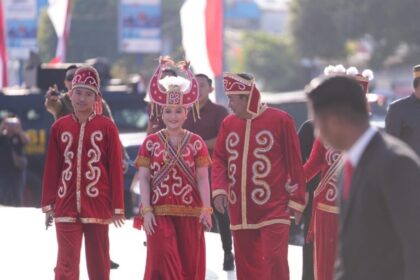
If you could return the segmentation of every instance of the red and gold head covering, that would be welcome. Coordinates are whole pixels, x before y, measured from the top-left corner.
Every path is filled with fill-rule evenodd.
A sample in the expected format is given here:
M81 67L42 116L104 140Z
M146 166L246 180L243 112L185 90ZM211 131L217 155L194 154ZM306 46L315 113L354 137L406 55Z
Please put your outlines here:
M149 84L149 95L152 103L162 106L178 106L191 107L197 103L199 95L198 92L198 83L189 67L189 62L182 61L176 64L169 58L165 57L166 58L160 58L159 64L152 77ZM186 77L186 78L170 76L161 79L162 72L170 66L177 67Z
M417 65L413 67L413 77L414 79L419 78L420 78L420 65Z
M369 82L373 79L374 76L372 71L369 69L364 70L361 74L356 67L350 67L346 69L343 65L340 64L335 66L331 65L327 66L324 70L324 74L327 76L336 75L346 75L350 77L353 77L362 87L365 93L365 95L368 91Z
M82 66L76 69L72 82L72 90L79 88L87 89L93 91L97 96L94 106L94 110L96 114L102 114L102 99L100 91L100 80L99 75L95 68L88 66Z
M373 73L370 69L366 69L361 73L359 73L358 69L355 67L350 67L346 69L345 69L343 65L339 64L341 65L334 65L336 66L331 65L327 66L324 70L324 74L327 76L336 75L346 75L355 79L360 85L363 89L364 93L367 94L368 92L369 84L370 80L372 80L374 76ZM370 111L371 113L370 103L369 105L368 99L366 99L367 101L366 105L369 113Z
M224 89L226 95L232 95L236 94L245 95L249 96L247 108L247 112L254 116L259 114L261 107L261 95L255 84L255 80L253 77L249 80L242 77L236 73L228 73L224 72Z

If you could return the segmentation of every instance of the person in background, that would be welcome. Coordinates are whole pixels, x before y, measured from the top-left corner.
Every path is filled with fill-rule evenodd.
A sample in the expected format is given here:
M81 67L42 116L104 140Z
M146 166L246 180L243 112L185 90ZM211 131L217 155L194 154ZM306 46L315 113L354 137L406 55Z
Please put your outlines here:
M286 113L277 109L268 107L260 102L260 93L252 76L245 73L224 73L224 82L225 92L229 99L229 106L234 113L223 120L216 142L213 155L212 176L212 189L215 208L223 214L228 206L234 243L236 270L238 279L289 279L289 270L287 258L290 220L290 216L294 215L298 224L305 205L305 183L298 139L293 119ZM284 187L287 180L297 184L297 189L288 194Z
M420 156L420 80L420 65L413 66L413 85L414 91L410 96L397 100L390 104L385 121L385 130L390 134L400 139L405 142Z
M208 168L211 163L207 148L202 138L182 127L187 117L188 108L194 107L198 97L197 81L192 74L187 63L179 66L186 74L188 79L170 76L161 79L162 68L173 62L166 58L162 59L151 80L149 93L152 107L158 104L162 109L162 119L166 127L158 132L150 134L144 141L140 148L136 163L139 168L141 195L140 222L137 227L142 224L147 235L147 258L144 279L148 280L161 279L205 279L206 263L204 229L208 230L212 227ZM162 84L162 90L157 84Z
M121 145L117 129L114 123L109 118L102 116L102 103L99 89L100 79L95 69L87 66L77 68L72 81L72 89L69 95L73 106L74 112L57 120L51 127L44 171L41 207L46 216L46 228L55 220L58 248L58 255L55 270L55 279L79 279L79 271L80 253L83 237L85 242L87 267L89 278L107 280L110 276L110 268L108 224L112 222L119 228L124 222L124 197Z
M184 124L183 128L201 136L205 142L210 154L212 154L221 123L228 114L227 109L223 106L212 102L209 98L209 94L213 92L212 81L209 77L204 74L196 74L195 76L198 82L199 90L199 117L195 116L194 115L192 110L189 111L187 119ZM230 223L227 211L223 214L217 211L215 211L213 216L218 226L218 229L220 233L224 253L223 270L228 271L234 270L234 257L232 253L232 235L229 227ZM217 227L213 230L217 233Z
M370 280L374 279L389 280L399 279L406 280L418 279L420 272L420 241L418 237L420 233L420 187L420 161L413 150L401 141L385 133L379 132L369 124L369 111L364 90L355 78L343 75L328 78L308 93L310 110L313 114L314 124L322 142L337 150L344 151L344 166L339 188L340 194L338 199L340 208L338 252L336 267L335 280Z
M23 191L25 184L25 174L27 163L27 159L23 150L24 146L28 144L30 140L26 133L23 131L21 123L18 117L14 116L8 116L3 119L0 124L0 204L10 206L22 206L22 201Z

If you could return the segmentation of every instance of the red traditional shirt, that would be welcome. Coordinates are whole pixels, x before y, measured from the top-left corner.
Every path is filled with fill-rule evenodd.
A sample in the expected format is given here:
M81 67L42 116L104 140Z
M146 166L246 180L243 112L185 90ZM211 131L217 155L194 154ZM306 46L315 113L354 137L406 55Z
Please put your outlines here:
M211 162L205 142L197 135L186 130L182 139L178 147L173 147L168 140L163 129L158 132L150 135L144 140L135 163L139 167L141 166L150 168L151 192L151 206L153 206L155 215L192 216L198 217L201 213L202 203L196 180L196 167L209 166Z
M213 156L212 177L212 183L213 197L222 194L228 195L231 224L231 230L248 229L255 229L276 223L290 224L290 218L286 208L290 207L302 213L304 207L305 183L302 166L300 148L293 120L287 113L273 108L263 108L260 114L252 119L242 119L232 115L228 116L223 122L217 139ZM286 191L284 186L289 177L293 183L298 183L298 190L289 195Z
M332 213L338 214L339 210L336 203L338 193L336 184L337 180L337 171L342 167L342 154L338 151L328 147L326 147L321 143L319 139L316 139L313 146L310 156L307 162L305 163L304 168L306 180L309 181L319 173L321 173L321 178L319 183L314 192L314 197L313 208Z
M79 220L83 223L95 223L104 224L109 223L113 214L124 214L122 161L121 146L116 126L110 119L101 115L92 114L85 123L79 123L74 114L60 118L51 127L43 179L42 202L42 208L44 212L54 209L56 222L75 222Z

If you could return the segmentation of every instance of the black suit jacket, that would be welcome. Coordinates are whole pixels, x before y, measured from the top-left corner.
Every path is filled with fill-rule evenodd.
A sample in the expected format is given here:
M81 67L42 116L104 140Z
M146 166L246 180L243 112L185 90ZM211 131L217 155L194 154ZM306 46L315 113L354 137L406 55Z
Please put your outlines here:
M353 174L349 197L347 201L341 201L339 251L338 256L336 275L336 280L420 280L420 162L414 151L401 141L385 133L378 133L372 139L363 154Z

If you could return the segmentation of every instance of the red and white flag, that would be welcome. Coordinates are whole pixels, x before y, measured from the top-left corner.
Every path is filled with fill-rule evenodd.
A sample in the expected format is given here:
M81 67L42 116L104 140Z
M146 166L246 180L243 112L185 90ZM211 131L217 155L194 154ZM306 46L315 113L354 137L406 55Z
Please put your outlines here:
M52 61L61 62L66 62L66 52L68 37L70 31L71 13L71 0L49 0L48 14L55 30L58 40L56 52L56 56Z
M0 88L5 87L8 85L7 72L7 54L6 47L7 49L6 38L6 33L5 18L3 12L3 4L0 0Z
M182 32L182 41L186 56L186 59L190 61L195 73L202 73L207 75L211 78L221 75L223 70L223 0L186 0L182 7L180 12Z

